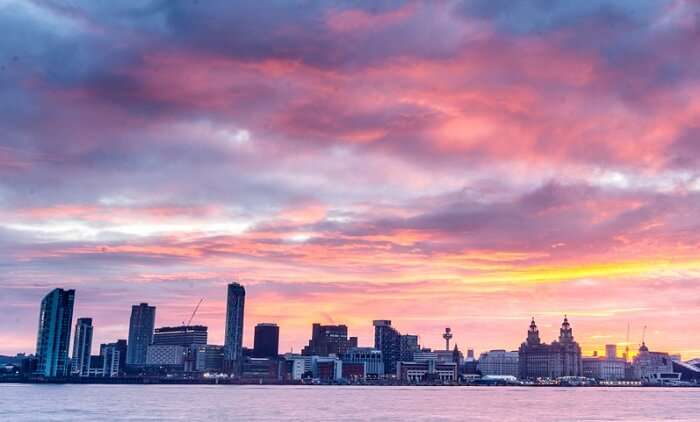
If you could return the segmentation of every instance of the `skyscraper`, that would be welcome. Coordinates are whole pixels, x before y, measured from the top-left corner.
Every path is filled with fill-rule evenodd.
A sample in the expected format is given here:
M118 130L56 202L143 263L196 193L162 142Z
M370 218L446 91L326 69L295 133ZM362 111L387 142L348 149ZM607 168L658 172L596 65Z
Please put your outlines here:
M277 358L278 354L279 340L279 328L276 324L268 323L261 323L256 325L254 336L254 344L253 357L260 358Z
M228 285L227 296L227 305L224 352L226 369L230 372L237 373L242 359L242 344L244 317L245 293L244 287L240 284L235 282Z
M141 304L132 306L129 329L128 343L127 348L127 365L141 366L145 365L148 345L152 343L155 321L155 314L156 310L155 306L149 306L146 302Z
M375 328L375 349L381 350L384 363L384 369L386 374L396 374L397 362L402 361L412 361L414 353L419 351L418 336L407 334L402 335L399 331L392 327L390 320L374 320L373 324Z
M75 296L75 290L65 290L58 288L53 290L43 298L41 304L38 328L36 353L37 359L37 373L47 377L65 376L69 373L68 362L68 352L71 330L72 318Z
M93 332L92 318L79 318L76 323L73 345L71 372L73 375L84 376L88 376L90 368L90 361Z

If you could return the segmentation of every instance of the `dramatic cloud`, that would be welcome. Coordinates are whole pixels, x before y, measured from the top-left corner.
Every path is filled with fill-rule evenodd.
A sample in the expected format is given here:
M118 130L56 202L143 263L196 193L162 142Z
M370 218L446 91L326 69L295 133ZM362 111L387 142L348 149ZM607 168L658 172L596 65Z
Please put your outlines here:
M627 323L650 326L649 343L656 348L700 357L700 344L684 334L699 328L700 241L700 6L693 1L496 1L294 2L215 4L196 1L69 2L0 0L0 148L0 306L11 318L0 319L1 354L33 350L39 299L54 286L77 288L77 315L95 317L97 342L126 337L128 306L145 300L158 306L158 325L179 324L202 296L206 299L197 317L210 327L211 343L222 343L225 283L238 279L248 287L246 343L250 344L253 324L274 321L282 326L282 350L302 347L314 321L346 322L364 345L372 342L371 319L390 318L402 331L418 333L426 346L439 347L441 330L450 325L461 348L515 348L523 338L531 314L537 316L546 338L553 337L562 314L567 313L587 353L609 342L623 343Z

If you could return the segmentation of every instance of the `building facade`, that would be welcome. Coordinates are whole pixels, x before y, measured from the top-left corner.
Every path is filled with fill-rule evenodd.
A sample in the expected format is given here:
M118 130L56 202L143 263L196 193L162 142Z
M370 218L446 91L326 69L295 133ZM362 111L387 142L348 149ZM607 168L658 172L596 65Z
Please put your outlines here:
M402 334L392 326L390 320L374 320L373 325L375 329L374 348L381 351L383 359L385 372L387 374L396 374L396 366L399 361L411 361L414 359L413 354L420 350L418 339L416 335Z
M217 373L223 371L224 353L224 347L217 345L198 345L196 348L196 359L195 370L199 372L213 372Z
M146 364L147 352L148 346L152 343L155 324L156 307L147 305L149 303L142 303L138 305L133 305L130 318L128 341L127 356L126 361L127 365L142 366Z
M349 348L357 347L357 337L348 337L348 330L346 325L322 325L315 322L312 326L312 336L308 344L302 351L302 355L311 356L328 356L332 354L339 356L345 354Z
M519 355L518 351L492 350L491 351L482 353L479 358L477 365L477 369L481 374L483 376L510 376L519 377Z
M192 326L186 326L166 327L156 328L153 337L152 345L179 345L187 347L194 345L206 345L208 337L208 330L207 326L196 325Z
M92 318L79 318L76 323L73 344L73 350L71 364L71 374L77 376L81 376L85 377L89 375L90 367L91 345L92 345L93 331Z
M644 382L651 382L655 383L661 379L661 374L674 374L673 361L668 353L660 352L651 352L643 341L639 349L638 354L634 357L632 365L634 377Z
M184 366L188 348L181 345L150 345L147 350L146 367L158 367L171 370L184 370Z
M277 358L279 346L279 328L276 324L268 323L260 323L255 326L254 337L254 346L252 356L258 358Z
M353 365L357 364L362 365L363 369L361 376L364 379L376 379L384 377L384 363L381 350L369 347L356 347L354 348L350 348L342 357L343 364L346 371L349 373L349 365ZM358 375L355 371L353 375Z
M533 318L528 331L527 340L519 347L519 375L520 379L554 378L569 376L582 376L582 362L580 346L574 340L572 329L566 316L561 326L559 340L546 345L540 341L539 332Z
M245 293L245 289L240 283L229 283L227 290L227 308L226 315L225 336L224 353L225 365L227 372L234 374L239 373L242 362L242 345L244 321Z
M127 341L124 339L120 339L113 343L101 344L100 347L100 354L103 358L103 372L105 377L115 377L124 376L126 369Z
M59 377L68 375L70 371L68 356L75 294L75 290L65 290L56 288L43 298L40 308L36 353L37 363L37 374L47 377Z
M399 362L397 365L397 377L403 382L413 383L432 382L455 382L458 378L458 367L456 363L438 363L437 360L426 360L418 362Z

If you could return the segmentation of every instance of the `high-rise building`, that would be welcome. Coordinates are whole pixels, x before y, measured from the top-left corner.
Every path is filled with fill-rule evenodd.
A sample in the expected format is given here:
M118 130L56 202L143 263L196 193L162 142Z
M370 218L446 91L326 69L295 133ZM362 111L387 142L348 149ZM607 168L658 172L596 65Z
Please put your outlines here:
M103 372L105 377L115 377L124 375L126 366L127 342L125 339L120 339L113 343L101 344L100 347L100 354L103 358Z
M156 328L153 337L152 345L179 345L187 347L194 345L207 345L208 331L207 326L195 325L193 326L188 326L166 327Z
M141 304L132 306L130 321L126 365L141 366L146 365L146 359L148 346L152 343L155 323L156 306L149 306L146 302Z
M519 347L519 375L521 379L546 378L555 378L565 376L582 376L582 360L580 347L574 340L572 330L567 318L565 317L561 327L559 339L549 344L541 343L538 329L533 318L528 331L527 340Z
M276 324L268 323L260 323L255 326L253 357L260 358L277 358L279 345L279 328Z
M89 376L91 349L93 333L92 318L79 318L76 323L73 345L72 362L71 374L84 377Z
M37 373L46 377L66 376L69 372L68 361L68 353L75 296L75 291L57 288L53 290L43 298L41 304L38 328L36 353L37 361Z
M307 345L302 351L302 355L311 356L326 356L333 354L339 356L345 354L350 347L357 347L357 337L348 337L348 330L346 325L322 325L316 322L312 326L312 337Z
M227 294L227 306L224 349L226 370L231 373L239 373L242 362L242 344L244 321L245 289L241 284L233 282L228 285Z
M375 341L374 347L382 352L385 373L395 375L397 367L396 364L400 361L412 361L414 353L420 351L418 340L418 336L406 334L402 335L398 330L391 326L391 320L374 320L373 324L375 328Z

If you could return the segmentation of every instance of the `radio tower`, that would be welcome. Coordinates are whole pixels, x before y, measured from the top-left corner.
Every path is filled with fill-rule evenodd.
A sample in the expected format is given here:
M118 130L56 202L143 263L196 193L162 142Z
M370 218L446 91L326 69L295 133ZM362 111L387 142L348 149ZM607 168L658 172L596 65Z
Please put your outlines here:
M445 339L446 343L446 349L444 350L450 350L449 343L450 345L450 340L451 340L453 336L451 332L451 328L447 327L442 337Z

